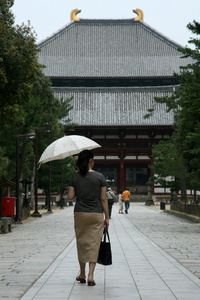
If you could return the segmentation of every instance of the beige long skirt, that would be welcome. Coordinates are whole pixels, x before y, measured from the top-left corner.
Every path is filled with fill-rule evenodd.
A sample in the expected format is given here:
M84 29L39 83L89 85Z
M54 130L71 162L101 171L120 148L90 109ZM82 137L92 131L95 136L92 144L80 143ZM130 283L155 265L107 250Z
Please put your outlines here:
M84 263L89 262L97 262L98 254L103 231L103 214L101 213L85 212L75 212L74 215L74 225L77 243L77 249L79 263L80 262Z

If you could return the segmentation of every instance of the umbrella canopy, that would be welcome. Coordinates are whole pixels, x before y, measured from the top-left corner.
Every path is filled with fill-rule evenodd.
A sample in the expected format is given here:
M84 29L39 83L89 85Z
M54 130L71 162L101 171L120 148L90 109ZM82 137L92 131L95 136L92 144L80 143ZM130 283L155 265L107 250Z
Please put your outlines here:
M39 160L39 163L45 163L51 161L60 159L64 159L66 157L80 153L83 150L87 149L89 150L101 147L99 144L90 139L83 136L75 135L68 135L70 136L65 136L59 139L58 139L49 145L44 151Z

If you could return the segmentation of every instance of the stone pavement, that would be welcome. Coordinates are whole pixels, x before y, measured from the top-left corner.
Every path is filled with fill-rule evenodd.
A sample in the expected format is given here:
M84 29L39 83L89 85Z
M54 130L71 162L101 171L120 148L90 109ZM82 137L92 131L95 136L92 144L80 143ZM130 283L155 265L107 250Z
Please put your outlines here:
M166 214L166 213L161 210L155 210L148 206L148 215L145 205L137 205L135 210L133 204L130 212L127 216L131 223L145 235L149 237L153 241L160 247L200 279L200 224L189 221L185 219Z
M35 299L67 299L71 300L84 299L90 300L107 299L126 299L161 300L166 299L195 300L200 299L200 281L198 277L200 266L199 235L200 225L189 222L164 213L164 212L147 207L142 203L131 203L131 207L128 215L118 214L118 208L115 203L109 229L113 255L113 265L106 267L97 264L95 279L98 284L94 287L89 287L74 281L79 269L77 259L73 227L73 207L68 207L53 214L46 215L29 223L15 226L11 234L0 235L0 299L20 299L24 300Z

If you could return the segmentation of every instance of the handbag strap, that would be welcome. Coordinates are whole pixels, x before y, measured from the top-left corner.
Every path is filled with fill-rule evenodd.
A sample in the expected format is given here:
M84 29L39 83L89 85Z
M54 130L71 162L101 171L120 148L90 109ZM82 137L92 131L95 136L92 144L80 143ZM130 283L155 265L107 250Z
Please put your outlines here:
M108 200L112 200L113 198L113 197L110 193L110 191L106 192L109 194L111 198L108 198Z
M104 235L103 241L106 242L106 235L108 238L109 243L110 243L110 239L107 227L105 227L103 233L103 237Z

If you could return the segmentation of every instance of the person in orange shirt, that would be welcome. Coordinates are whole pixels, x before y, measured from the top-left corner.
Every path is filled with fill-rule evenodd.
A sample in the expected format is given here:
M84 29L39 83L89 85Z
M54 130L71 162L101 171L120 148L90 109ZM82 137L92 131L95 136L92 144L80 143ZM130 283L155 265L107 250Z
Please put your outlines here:
M124 198L125 209L125 213L128 214L128 210L130 206L130 193L128 188L126 188L124 192L123 191L122 195Z

